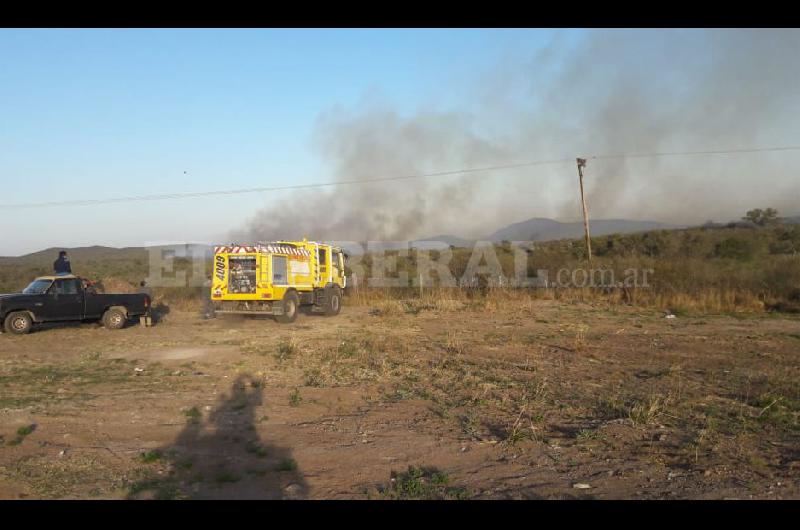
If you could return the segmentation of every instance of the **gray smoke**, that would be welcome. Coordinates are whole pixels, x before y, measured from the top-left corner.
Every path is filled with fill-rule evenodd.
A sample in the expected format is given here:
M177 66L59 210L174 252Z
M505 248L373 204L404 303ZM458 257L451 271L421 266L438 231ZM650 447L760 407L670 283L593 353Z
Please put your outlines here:
M470 113L425 109L404 117L388 105L368 104L353 111L334 109L320 117L315 140L322 157L330 162L335 181L343 181L418 174L464 168L597 155L799 145L800 88L800 30L622 30L590 32L575 46L558 37L542 52L506 62L476 79ZM575 163L567 163L520 169L339 187L288 194L277 207L256 212L248 226L232 235L236 240L298 238L345 240L402 240L448 233L478 238L508 223L532 217L554 217L564 221L579 219L580 212ZM800 155L788 152L769 153L590 160L586 172L587 198L592 218L650 219L683 223L737 219L748 208L771 206L788 215L800 212L800 181L794 168Z

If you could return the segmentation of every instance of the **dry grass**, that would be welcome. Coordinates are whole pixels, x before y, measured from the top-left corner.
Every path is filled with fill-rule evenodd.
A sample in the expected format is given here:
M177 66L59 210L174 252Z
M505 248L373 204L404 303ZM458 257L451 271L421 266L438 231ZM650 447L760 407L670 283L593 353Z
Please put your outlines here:
M589 288L488 289L484 294L457 288L440 288L422 298L414 298L413 290L387 289L362 289L357 293L349 293L346 301L349 305L370 307L376 316L397 316L407 313L417 314L424 311L447 312L466 310L493 313L510 310L529 315L533 314L536 301L553 300L568 303L578 303L601 304L609 306L631 306L669 310L677 314L761 313L779 303L777 298L737 288L703 288L692 292L676 291L662 291L640 288L626 293L620 289L604 290Z
M450 354L458 355L462 355L467 352L465 343L460 337L458 332L452 331L448 331L446 340L444 346L445 351Z

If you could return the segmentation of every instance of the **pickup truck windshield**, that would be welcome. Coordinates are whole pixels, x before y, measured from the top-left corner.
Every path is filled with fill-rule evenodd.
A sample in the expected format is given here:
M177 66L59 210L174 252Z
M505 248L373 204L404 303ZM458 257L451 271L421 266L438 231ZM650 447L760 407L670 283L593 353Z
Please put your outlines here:
M42 294L46 292L53 282L49 280L36 280L31 283L23 290L23 294Z

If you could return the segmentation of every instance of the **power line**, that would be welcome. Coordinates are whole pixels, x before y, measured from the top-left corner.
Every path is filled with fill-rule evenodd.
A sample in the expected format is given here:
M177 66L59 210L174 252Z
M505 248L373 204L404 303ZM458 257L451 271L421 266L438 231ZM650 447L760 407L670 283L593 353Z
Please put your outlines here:
M565 159L533 161L510 164L480 167L421 174L338 181L323 183L314 183L284 186L245 188L241 189L131 196L101 199L90 199L14 204L0 204L0 209L22 209L65 206L85 206L117 203L151 201L206 197L319 188L372 183L468 174L482 172L567 163L574 163L575 158L563 158ZM800 150L800 146L783 146L779 147L751 148L700 151L640 153L586 156L588 160L624 159L629 158L649 158L674 156L714 155L765 152L793 151Z
M675 152L661 152L633 154L605 155L599 155L587 157L588 159L597 160L623 158L647 158L652 157L675 156L709 155L720 154L754 153L759 152L772 152L800 150L800 146L785 146L783 147L751 148L721 150L699 151Z
M369 179L347 180L323 183L314 183L284 186L247 188L242 189L176 193L168 194L133 196L103 199L89 199L21 204L0 204L0 209L17 209L62 206L81 206L138 201L150 201L202 197L222 195L230 195L293 190L382 182L463 174L479 172L564 163L572 161L572 159L559 159L561 160L538 161L446 171L425 174L384 177Z

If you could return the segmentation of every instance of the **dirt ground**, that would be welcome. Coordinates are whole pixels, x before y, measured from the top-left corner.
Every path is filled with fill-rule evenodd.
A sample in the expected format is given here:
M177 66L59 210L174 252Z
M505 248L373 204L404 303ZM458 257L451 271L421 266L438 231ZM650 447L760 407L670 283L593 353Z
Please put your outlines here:
M292 326L266 319L220 318L206 322L196 314L173 311L158 326L110 331L93 324L51 326L23 337L0 335L0 498L262 498L629 499L798 499L800 471L800 318L785 316L680 316L668 320L659 311L541 301L511 304L432 304L392 302L373 307L345 307L339 317L303 316Z

